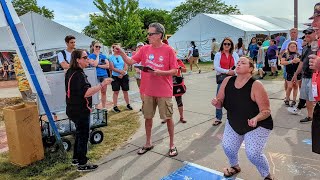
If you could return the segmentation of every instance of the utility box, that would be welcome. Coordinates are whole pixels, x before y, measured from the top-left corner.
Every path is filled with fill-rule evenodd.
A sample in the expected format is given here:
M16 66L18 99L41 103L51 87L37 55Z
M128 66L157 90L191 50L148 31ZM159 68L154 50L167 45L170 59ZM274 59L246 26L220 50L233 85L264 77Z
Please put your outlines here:
M8 107L3 109L6 131L7 135L7 139L9 151L9 158L10 162L16 165L22 166L26 166L32 163L44 158L44 151L40 126L38 116L38 112L37 105L33 104L22 104L14 106Z

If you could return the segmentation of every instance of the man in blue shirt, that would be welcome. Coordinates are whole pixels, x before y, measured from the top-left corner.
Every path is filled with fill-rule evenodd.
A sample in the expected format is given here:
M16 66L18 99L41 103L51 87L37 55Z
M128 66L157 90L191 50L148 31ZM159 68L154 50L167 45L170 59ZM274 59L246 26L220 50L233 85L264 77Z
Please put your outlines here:
M271 74L268 76L274 76L272 75L278 76L277 65L278 49L276 45L276 41L273 39L271 40L270 41L270 45L267 50L267 56L269 65L271 69Z

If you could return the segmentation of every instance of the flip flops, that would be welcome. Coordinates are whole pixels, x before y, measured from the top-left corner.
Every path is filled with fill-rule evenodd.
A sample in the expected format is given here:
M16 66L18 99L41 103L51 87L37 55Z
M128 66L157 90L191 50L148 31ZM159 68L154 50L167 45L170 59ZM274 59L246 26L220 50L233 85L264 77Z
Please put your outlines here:
M178 155L178 151L176 147L175 147L171 149L169 149L168 156L173 157Z
M155 147L153 145L149 147L143 147L138 150L137 154L140 155L144 154L149 151L153 149Z

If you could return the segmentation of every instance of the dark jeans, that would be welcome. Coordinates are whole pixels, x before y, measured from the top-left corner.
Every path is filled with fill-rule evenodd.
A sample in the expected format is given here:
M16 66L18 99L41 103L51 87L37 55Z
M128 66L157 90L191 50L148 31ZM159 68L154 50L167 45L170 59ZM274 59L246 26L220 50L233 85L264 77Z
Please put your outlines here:
M319 102L318 102L314 109L312 125L312 152L319 154L320 154L320 137L319 139L320 131L320 107Z
M84 116L76 118L72 118L72 120L75 124L76 130L76 136L75 140L74 147L73 159L77 159L79 163L79 165L83 165L87 163L88 159L86 156L87 152L87 148L89 135L90 115L85 115L87 116Z

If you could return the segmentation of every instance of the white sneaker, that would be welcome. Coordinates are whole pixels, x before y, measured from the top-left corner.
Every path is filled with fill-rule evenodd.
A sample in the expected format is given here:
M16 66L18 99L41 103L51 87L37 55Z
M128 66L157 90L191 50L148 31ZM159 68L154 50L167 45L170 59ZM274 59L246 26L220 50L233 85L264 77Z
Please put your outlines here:
M288 112L290 112L292 114L297 115L301 113L301 110L296 108L297 107L289 107L287 108Z

